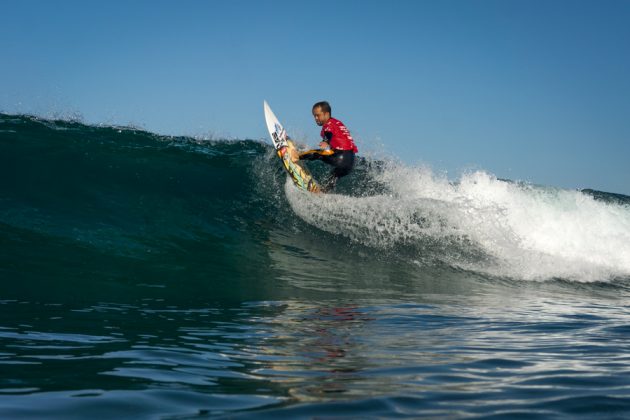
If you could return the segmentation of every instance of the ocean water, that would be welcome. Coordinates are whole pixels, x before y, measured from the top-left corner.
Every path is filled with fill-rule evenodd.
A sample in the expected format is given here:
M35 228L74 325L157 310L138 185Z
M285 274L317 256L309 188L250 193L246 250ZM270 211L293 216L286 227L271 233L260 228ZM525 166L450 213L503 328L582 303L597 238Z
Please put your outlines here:
M288 181L270 145L257 141L211 141L182 137L167 137L128 127L87 126L78 122L0 114L0 418L276 418L280 416L294 418L630 418L630 197L590 190L574 191L500 180L484 171L467 173L454 183L426 169L377 159L360 159L354 174L340 181L336 195L309 195L296 190ZM314 162L316 177L327 169Z

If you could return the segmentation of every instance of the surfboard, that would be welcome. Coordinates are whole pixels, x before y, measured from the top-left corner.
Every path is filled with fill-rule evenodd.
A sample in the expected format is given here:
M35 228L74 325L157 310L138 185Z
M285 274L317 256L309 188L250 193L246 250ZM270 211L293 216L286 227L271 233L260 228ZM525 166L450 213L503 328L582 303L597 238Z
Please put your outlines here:
M299 160L299 153L293 141L289 139L284 128L275 115L266 101L264 101L264 111L267 127L278 157L280 158L286 171L296 186L305 191L316 193L322 192L320 187L310 173Z

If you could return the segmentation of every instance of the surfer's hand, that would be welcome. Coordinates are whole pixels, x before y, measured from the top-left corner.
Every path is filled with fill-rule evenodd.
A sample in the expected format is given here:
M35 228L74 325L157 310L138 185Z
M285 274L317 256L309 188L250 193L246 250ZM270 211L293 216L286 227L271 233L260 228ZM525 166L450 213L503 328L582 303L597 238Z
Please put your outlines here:
M320 149L325 150L330 148L330 147L329 143L323 141L319 143L319 145Z

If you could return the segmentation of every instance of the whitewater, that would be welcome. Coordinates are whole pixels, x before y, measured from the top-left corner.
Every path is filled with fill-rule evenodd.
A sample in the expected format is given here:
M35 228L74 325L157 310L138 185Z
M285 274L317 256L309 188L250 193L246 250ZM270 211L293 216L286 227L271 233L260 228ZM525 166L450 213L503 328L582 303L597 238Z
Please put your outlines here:
M389 248L394 246L428 244L417 253L418 261L427 261L429 256L452 266L500 277L528 280L541 280L559 278L580 281L606 281L630 276L630 205L598 201L587 193L504 181L482 171L465 174L456 182L435 176L430 169L409 167L399 163L391 164L373 176L388 192L368 197L355 197L336 194L321 196L302 194L287 183L286 193L293 210L303 219L321 229L349 237L356 241L379 248ZM466 258L473 250L480 251Z

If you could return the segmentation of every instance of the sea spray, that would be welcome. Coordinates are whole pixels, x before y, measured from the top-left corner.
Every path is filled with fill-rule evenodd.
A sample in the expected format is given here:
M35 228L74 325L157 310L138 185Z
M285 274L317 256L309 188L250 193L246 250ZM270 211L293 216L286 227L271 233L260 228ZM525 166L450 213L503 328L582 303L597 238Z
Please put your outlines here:
M286 193L293 209L301 218L323 230L340 234L366 245L382 248L402 248L417 247L422 261L438 260L449 265L494 276L530 280L558 278L588 282L609 280L630 275L630 209L628 205L599 201L582 192L503 181L481 170L465 174L456 182L452 183L425 167L415 168L396 163L372 174L385 187L386 193L365 197L352 197L335 194L322 196L304 195L287 185Z

